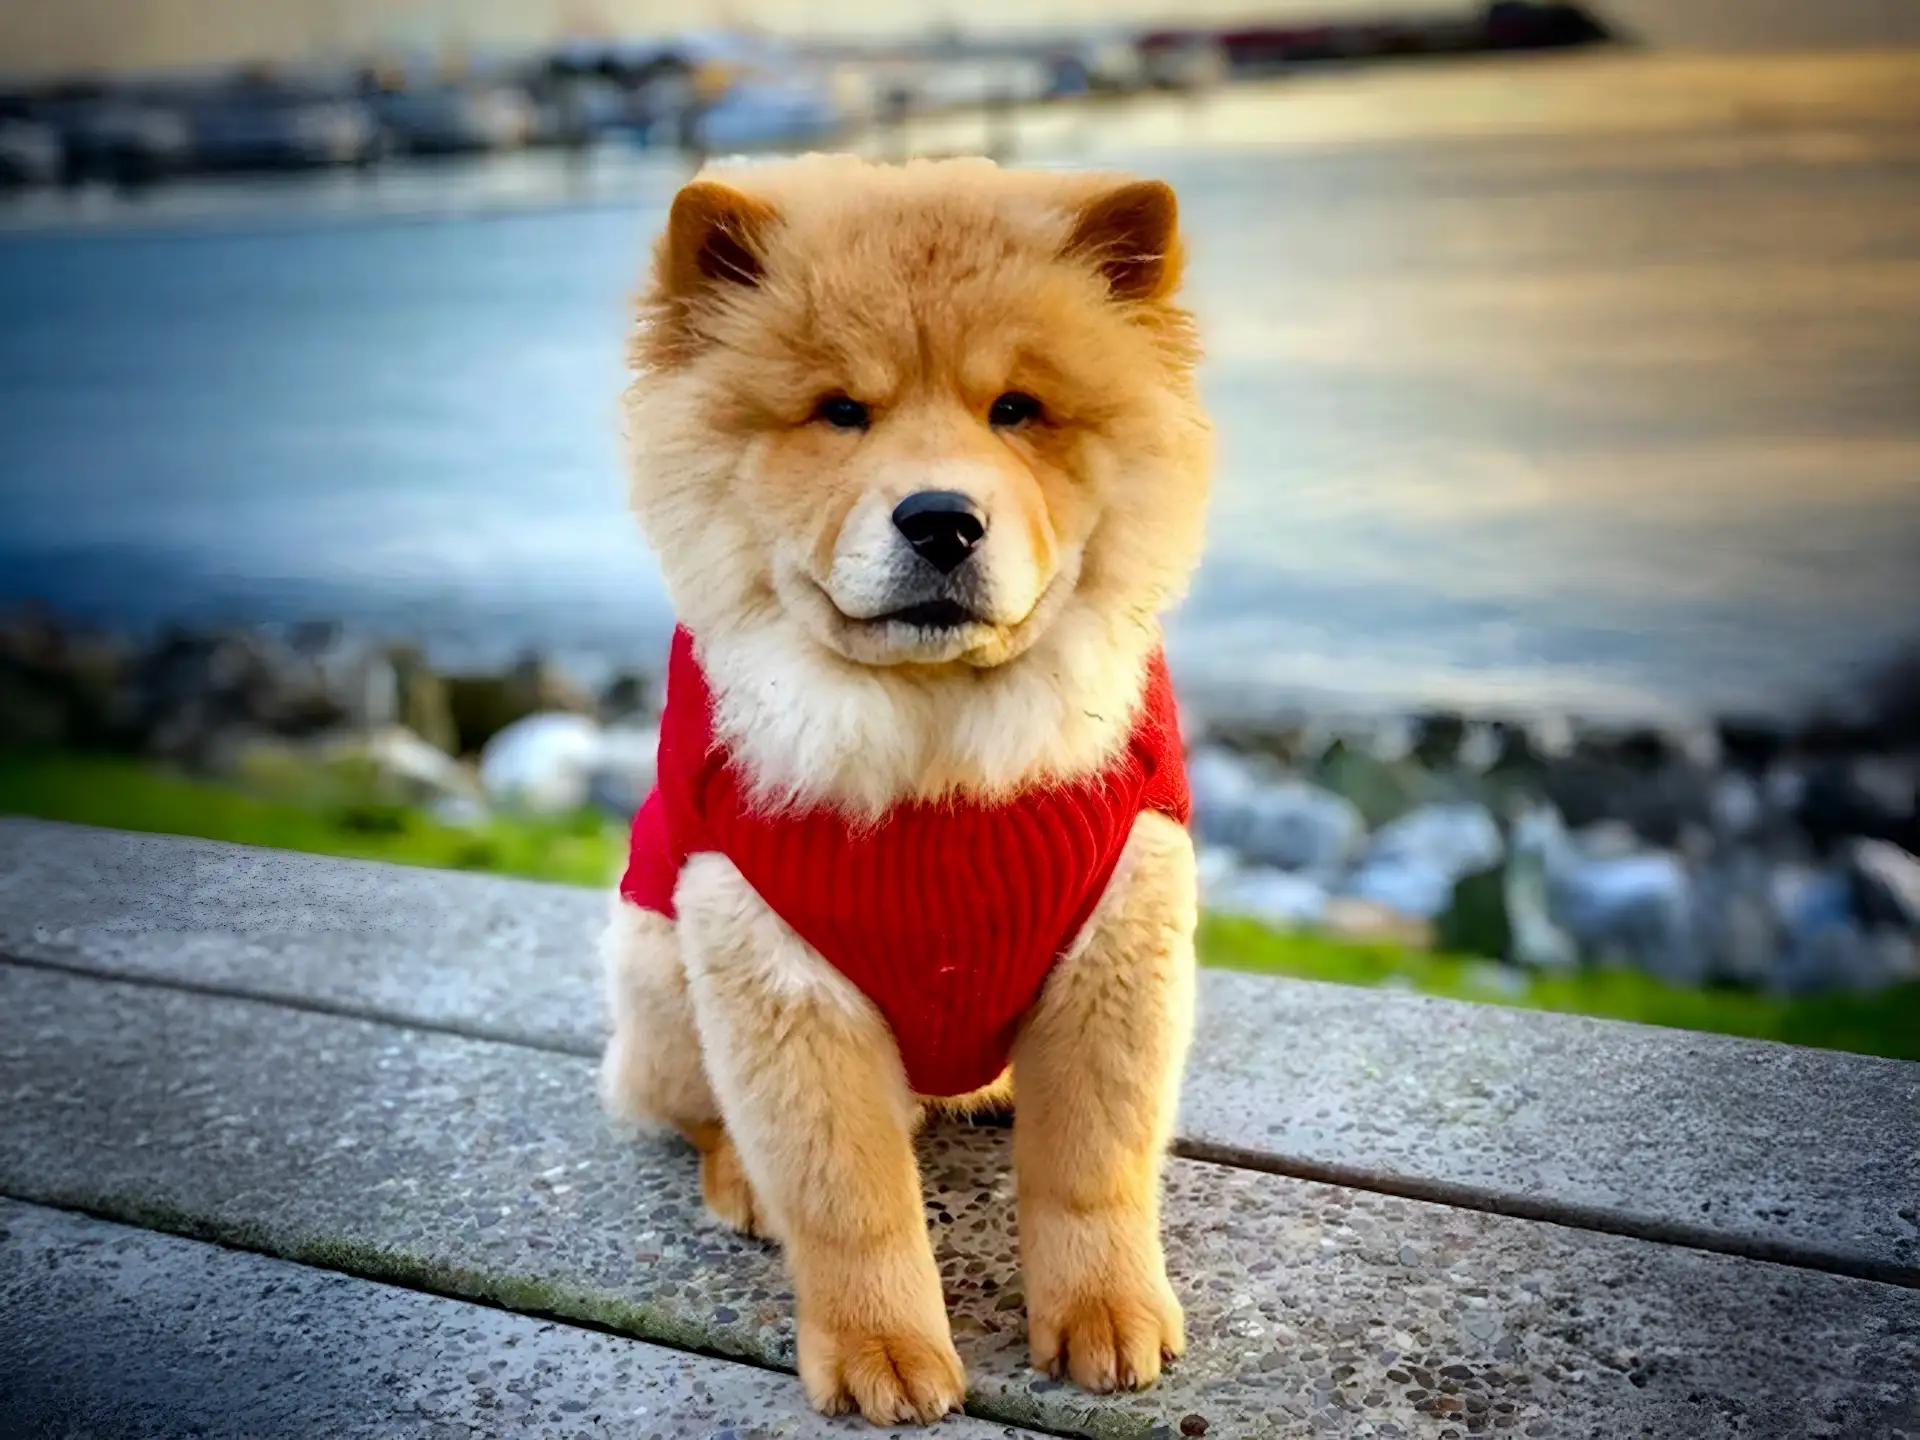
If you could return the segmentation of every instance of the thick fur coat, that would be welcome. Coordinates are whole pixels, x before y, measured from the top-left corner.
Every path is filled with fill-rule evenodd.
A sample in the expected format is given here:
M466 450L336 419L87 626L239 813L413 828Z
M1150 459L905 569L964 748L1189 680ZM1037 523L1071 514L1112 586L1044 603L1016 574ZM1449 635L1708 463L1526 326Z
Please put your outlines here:
M716 736L765 806L826 806L869 820L906 801L998 797L1097 774L1127 740L1161 626L1199 556L1210 432L1195 393L1195 328L1175 298L1181 263L1174 197L1164 185L1107 176L1009 172L972 160L880 166L816 157L703 175L677 196L639 311L625 411L634 504L711 686ZM925 1098L910 1093L885 1023L865 997L773 913L722 854L688 861L673 896L677 921L620 904L604 941L615 1027L604 1065L605 1097L619 1114L673 1125L700 1150L705 1196L722 1220L783 1244L797 1295L801 1377L815 1405L885 1423L933 1419L960 1405L965 1389L924 1221L912 1137ZM1096 1390L1150 1384L1184 1340L1157 1233L1159 1175L1190 1027L1195 902L1192 846L1179 824L1142 814L1093 916L1056 964L989 1099L1019 1091L1014 1156L1033 1363ZM903 516L910 496L963 507L942 558Z

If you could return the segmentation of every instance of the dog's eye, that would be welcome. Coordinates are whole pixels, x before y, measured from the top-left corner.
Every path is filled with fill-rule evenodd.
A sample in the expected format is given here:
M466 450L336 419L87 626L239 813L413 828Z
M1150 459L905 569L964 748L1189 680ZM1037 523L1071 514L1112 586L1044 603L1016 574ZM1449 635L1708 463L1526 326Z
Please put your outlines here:
M820 401L815 412L817 418L838 429L863 430L868 428L870 421L869 411L865 405L844 395L831 395Z
M1000 396L993 403L989 412L989 423L996 428L1012 428L1039 418L1042 410L1041 404L1035 397L1023 392L1011 391Z

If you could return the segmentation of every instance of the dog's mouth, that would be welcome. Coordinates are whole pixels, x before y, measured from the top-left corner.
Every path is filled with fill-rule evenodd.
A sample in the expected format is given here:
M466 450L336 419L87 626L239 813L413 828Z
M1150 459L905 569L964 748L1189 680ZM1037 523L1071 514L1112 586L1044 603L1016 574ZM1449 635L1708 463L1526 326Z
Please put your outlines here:
M957 600L943 598L920 602L873 617L865 623L873 625L900 624L926 630L954 630L982 623L981 617Z
M1058 607L1047 602L1072 591L1072 578L1056 573L1035 609L1018 622L998 619L953 594L925 597L873 615L855 615L841 609L825 586L808 575L794 593L795 607L821 642L847 660L874 667L963 664L976 668L993 668L1025 650L1044 623L1041 615Z

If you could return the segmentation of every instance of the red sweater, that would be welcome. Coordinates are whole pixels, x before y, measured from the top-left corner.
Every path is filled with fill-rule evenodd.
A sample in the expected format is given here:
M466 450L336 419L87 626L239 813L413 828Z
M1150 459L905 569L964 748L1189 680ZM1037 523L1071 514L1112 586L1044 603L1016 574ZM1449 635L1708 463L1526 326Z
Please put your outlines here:
M1143 704L1126 748L1102 774L1076 783L1034 788L1003 804L910 802L895 807L874 824L860 826L829 808L771 811L753 806L742 778L714 734L710 691L685 629L673 636L655 787L636 816L621 893L630 903L672 918L678 873L690 854L714 851L727 856L766 903L877 1006L891 1027L912 1089L924 1095L957 1096L991 1083L1006 1065L1019 1023L1036 999L1050 968L1085 925L1113 873L1136 818L1150 809L1187 823L1189 796L1171 686L1162 656L1151 659Z

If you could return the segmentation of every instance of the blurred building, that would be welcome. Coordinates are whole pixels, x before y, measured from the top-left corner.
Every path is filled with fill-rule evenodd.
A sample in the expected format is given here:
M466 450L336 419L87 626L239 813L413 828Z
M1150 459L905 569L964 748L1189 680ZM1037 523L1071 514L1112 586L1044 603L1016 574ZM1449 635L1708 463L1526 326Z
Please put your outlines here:
M1457 14L1473 8L1474 0L862 0L856 4L825 4L818 0L57 0L0 2L0 72L43 75L324 59L359 60L395 55L516 52L562 40L637 37L729 29L756 29L783 36L900 36L939 31L1010 33L1023 30L1218 23L1289 17Z
M8 0L0 5L0 74L45 75L252 63L520 52L564 40L659 36L694 31L746 29L793 37L902 36L942 31L984 34L1126 26L1201 25L1463 14L1480 8L1480 0L862 0L855 4L828 4L818 0ZM1912 0L1594 0L1593 9L1653 44L1722 49L1920 45L1920 4Z

